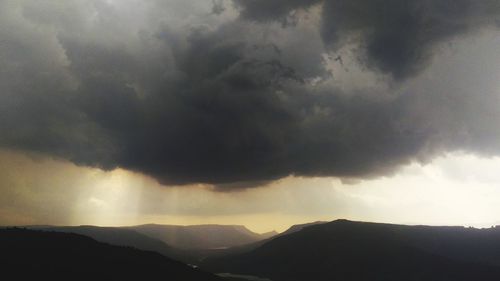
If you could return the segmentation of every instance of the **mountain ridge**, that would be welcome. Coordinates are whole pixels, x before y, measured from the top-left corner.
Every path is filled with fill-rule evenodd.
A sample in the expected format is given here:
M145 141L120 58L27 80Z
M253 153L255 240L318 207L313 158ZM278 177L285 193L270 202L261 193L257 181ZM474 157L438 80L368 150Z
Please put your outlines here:
M160 240L170 245L184 250L203 249L215 249L228 248L234 246L241 245L261 240L267 237L251 231L243 225L222 225L214 224L192 225L177 225L155 224L144 224L135 226L122 227L128 229L132 229L138 232Z
M403 225L356 222L345 220L338 220L328 223L308 226L294 233L278 236L250 251L226 256L210 258L202 262L201 267L214 272L228 272L236 274L252 275L279 281L341 280L350 281L375 280L417 280L428 281L451 280L476 281L479 275L482 281L489 280L500 280L500 268L497 263L500 259L500 231L496 229L472 229L461 227L408 226Z

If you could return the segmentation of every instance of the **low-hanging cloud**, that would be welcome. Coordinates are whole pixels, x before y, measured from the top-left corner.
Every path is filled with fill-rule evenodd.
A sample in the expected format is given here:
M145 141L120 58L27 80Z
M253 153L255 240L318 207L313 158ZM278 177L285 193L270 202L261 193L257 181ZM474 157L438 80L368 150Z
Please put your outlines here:
M420 86L418 76L431 61L438 44L484 30L495 30L500 11L498 0L424 1L236 1L232 3L225 1L126 1L113 3L95 0L55 2L7 1L0 3L0 92L0 145L7 148L40 152L82 165L110 169L119 167L147 174L166 184L209 183L229 188L258 185L290 175L311 176L367 177L385 175L401 165L417 158L424 159L445 151L462 149L489 154L497 154L500 131L493 123L483 124L484 119L500 120L500 114L491 102L499 97L490 80L496 74L486 73L474 81L485 84L478 93L476 88L444 87L450 83L439 81L432 89ZM378 83L390 86L351 90L333 77L329 66L336 61L330 57L348 45L353 45L354 62L382 77ZM281 17L296 17L292 24L282 25ZM475 115L478 107L484 110Z

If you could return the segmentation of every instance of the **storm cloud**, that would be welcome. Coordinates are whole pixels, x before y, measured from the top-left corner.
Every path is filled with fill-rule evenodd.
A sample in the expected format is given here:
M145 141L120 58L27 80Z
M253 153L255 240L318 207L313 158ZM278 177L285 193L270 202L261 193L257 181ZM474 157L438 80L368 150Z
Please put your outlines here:
M491 120L500 120L498 105L497 64L482 65L472 77L448 69L455 67L455 62L446 62L432 70L440 79L428 80L423 74L446 43L460 41L482 32L498 33L499 0L383 1L194 1L97 1L1 1L0 6L0 145L5 148L39 152L82 165L110 170L118 167L146 174L165 184L206 183L228 188L254 186L288 176L331 176L358 178L386 175L402 164L415 160L424 161L446 151L463 150L489 155L500 153L500 130ZM351 87L335 75L340 61L345 67L342 75L356 78L360 73L375 76L373 86ZM490 55L495 46L487 45L483 47Z
M253 0L237 0L238 5L242 7L242 16L248 19L260 21L281 20L294 15L297 10L309 8L317 4L322 5L322 17L321 29L322 37L329 51L335 51L355 39L357 45L360 49L360 58L367 66L383 72L392 74L395 78L402 79L415 74L424 68L432 56L434 46L440 42L491 25L498 21L500 12L500 0L482 0L478 1L468 0L374 0L331 0L327 1L311 0L277 1Z

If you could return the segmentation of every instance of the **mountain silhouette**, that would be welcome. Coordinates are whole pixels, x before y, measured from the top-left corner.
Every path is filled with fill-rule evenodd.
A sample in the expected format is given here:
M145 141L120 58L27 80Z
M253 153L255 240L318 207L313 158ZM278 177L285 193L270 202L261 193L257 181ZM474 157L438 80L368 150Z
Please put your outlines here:
M301 230L305 227L320 224L327 223L323 221L318 221L314 222L294 225L289 228L285 231L281 233L273 232L262 234L262 236L268 236L267 238L246 244L231 247L222 249L216 249L201 251L192 251L190 257L192 258L188 261L192 263L197 263L204 260L208 258L219 257L223 256L239 254L251 251L280 236L287 235ZM193 256L197 259L192 259Z
M247 241L250 235L252 242L255 239L263 239L256 242L249 243L247 248L251 247L255 247L262 244L255 244L277 235L278 233L274 231L261 234L256 234L241 226L230 226L208 225L184 227L169 225L155 225L152 224L133 227L101 227L88 225L76 226L51 226L47 225L31 226L24 226L29 229L74 233L90 237L100 242L108 243L114 245L133 247L142 250L154 251L173 259L191 264L195 264L207 257L225 255L229 252L229 249L236 249L241 246L236 246L228 248L224 247L212 247L215 245L229 245L241 236L243 236L242 241ZM181 243L192 243L198 247L180 249L169 245L163 241L153 237L161 237L165 240ZM224 240L227 236L228 232L232 239ZM234 252L244 252L239 249Z
M399 281L403 280L420 281L479 281L500 280L500 233L499 229L475 229L459 227L404 226L398 225L354 222L342 220L329 223L308 226L296 232L279 236L248 252L206 259L201 263L202 268L215 272L227 272L235 274L250 275L268 278L274 281L321 281L331 280L354 281Z
M138 232L162 241L176 248L193 250L194 249L220 249L234 246L247 244L268 238L269 234L262 235L248 230L245 226L235 225L199 225L185 226L171 225L147 224L138 226L126 227Z
M314 222L301 224L297 224L292 226L285 231L279 234L280 236L285 235L291 234L299 231L306 227L322 224L329 223L326 221L318 221Z
M114 246L96 241L88 237L71 233L54 232L20 229L0 229L0 263L2 267L1 273L3 277L10 277L10 280L126 280L155 280L159 279L177 281L220 281L221 278L165 257L157 253L139 250L129 247Z
M276 231L274 230L272 231L271 231L263 233L260 234L260 238L265 239L271 238L277 235L278 235L280 234Z
M90 237L97 241L114 245L133 247L141 250L154 251L173 259L185 262L190 262L194 260L187 251L184 251L170 246L158 239L153 238L133 230L119 227L102 227L86 225L87 226L38 226L26 227L28 228L49 231L53 231L70 233L74 233Z

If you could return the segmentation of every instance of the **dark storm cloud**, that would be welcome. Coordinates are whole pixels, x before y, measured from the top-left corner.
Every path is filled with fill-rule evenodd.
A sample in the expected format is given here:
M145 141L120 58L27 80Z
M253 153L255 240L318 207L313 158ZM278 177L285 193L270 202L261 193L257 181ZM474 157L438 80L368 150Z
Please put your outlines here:
M488 148L488 153L497 153L498 128L482 125L480 117L450 110L465 105L470 109L478 105L488 107L491 118L499 118L498 110L462 89L452 92L413 90L409 93L399 93L397 89L348 90L332 81L324 57L325 50L337 50L353 34L359 34L364 51L359 56L363 63L399 78L406 77L422 69L436 42L488 25L498 14L498 1L330 1L323 3L321 28L304 18L284 28L272 20L288 16L293 9L307 8L319 1L256 1L236 1L241 17L231 16L223 0L194 5L191 1L128 2L115 6L100 1L78 2L4 2L0 4L0 62L2 66L0 78L0 144L4 147L40 152L66 159L78 164L109 169L120 167L150 175L167 184L211 183L227 188L259 185L288 175L358 177L383 175L416 158L423 159L444 151L459 149L477 151ZM455 141L463 132L475 131L475 135ZM449 115L441 116L443 107L450 109ZM484 100L491 100L491 94L485 89Z
M291 12L297 9L306 8L321 2L321 0L277 0L273 1L259 0L234 0L234 2L238 7L242 8L241 12L241 16L245 18L252 19L268 21L273 20L277 20L281 18L289 16Z
M218 15L223 13L226 9L222 0L213 0L212 3L213 4L212 9L212 13L216 14Z
M358 43L363 51L360 55L362 60L366 65L390 74L399 79L408 77L422 70L429 61L432 55L432 49L436 44L450 38L485 26L492 25L499 19L500 9L500 1L496 0L349 0L331 0L327 1L313 0L278 1L252 0L236 0L242 11L243 17L260 21L278 20L296 9L306 8L318 3L322 3L322 25L321 29L324 42L331 51L336 51L355 36L361 37Z

